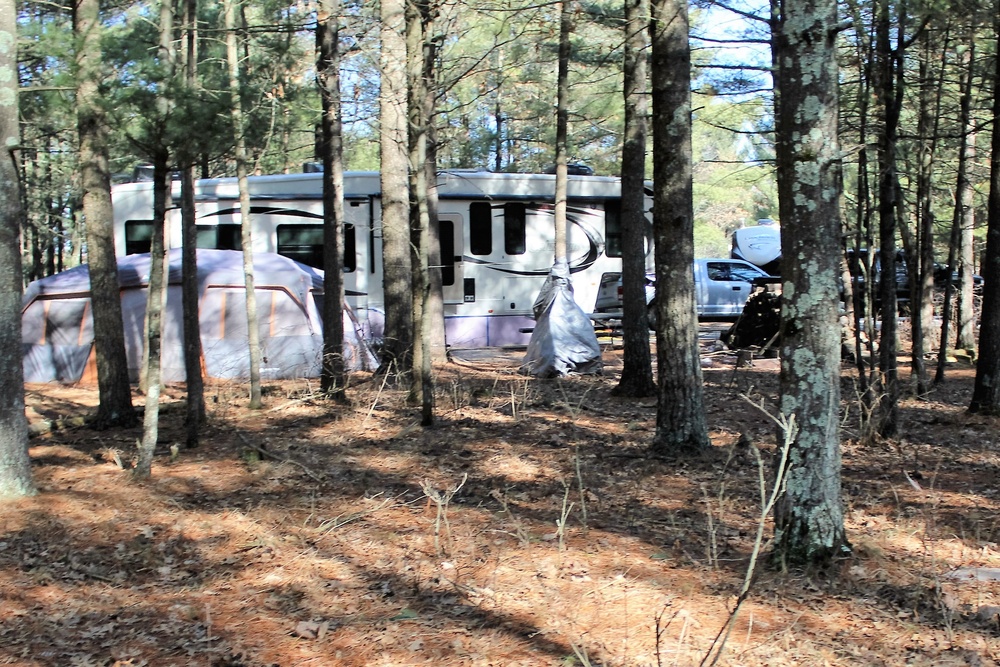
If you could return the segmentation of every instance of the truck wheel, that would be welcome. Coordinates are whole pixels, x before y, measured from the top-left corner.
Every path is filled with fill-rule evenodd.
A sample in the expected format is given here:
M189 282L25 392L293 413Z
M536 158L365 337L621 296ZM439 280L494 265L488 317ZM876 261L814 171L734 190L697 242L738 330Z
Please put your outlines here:
M649 329L652 331L656 331L657 315L657 305L656 305L655 296L647 305L647 317Z

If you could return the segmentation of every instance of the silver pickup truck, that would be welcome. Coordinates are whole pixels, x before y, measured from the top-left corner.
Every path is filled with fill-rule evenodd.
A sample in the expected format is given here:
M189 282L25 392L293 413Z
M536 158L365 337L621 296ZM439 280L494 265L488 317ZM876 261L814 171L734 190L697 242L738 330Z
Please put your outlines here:
M769 278L768 273L748 262L734 259L721 258L717 259L698 259L694 261L696 311L699 318L733 319L741 314L747 300L754 290L754 280ZM613 272L602 275L594 311L604 319L622 315L622 292L621 273ZM655 276L649 273L646 277L646 300L648 305L655 297Z

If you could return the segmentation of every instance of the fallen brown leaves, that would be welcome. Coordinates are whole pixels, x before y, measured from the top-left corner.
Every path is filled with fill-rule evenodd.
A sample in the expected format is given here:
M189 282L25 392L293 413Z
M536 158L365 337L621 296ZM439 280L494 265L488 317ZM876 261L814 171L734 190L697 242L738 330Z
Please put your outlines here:
M152 481L132 484L112 453L128 464L137 434L67 426L34 437L31 444L39 495L4 507L0 520L0 664L49 666L466 665L697 665L723 623L740 587L757 526L757 463L745 445L750 440L772 464L775 428L738 394L748 390L769 404L775 397L776 367L767 360L737 371L724 355L705 374L714 451L699 459L651 460L645 454L654 429L655 402L611 398L621 352L607 352L605 377L536 382L514 374L518 358L481 358L438 369L437 426L423 430L401 392L359 375L350 389L351 407L316 400L306 382L271 385L267 411L249 412L240 385L209 387L211 419L199 450L183 450L172 463L168 447L183 440L182 411L166 411ZM927 399L904 402L901 439L862 448L853 411L845 417L844 486L853 555L830 572L782 573L761 570L719 663L730 665L993 665L1000 654L1000 582L987 576L948 576L953 570L986 574L1000 567L998 422L963 414L973 375L964 368ZM87 389L31 386L27 396L33 421L78 416L97 400ZM181 400L181 388L169 388L164 400ZM845 398L853 396L849 371L845 370Z

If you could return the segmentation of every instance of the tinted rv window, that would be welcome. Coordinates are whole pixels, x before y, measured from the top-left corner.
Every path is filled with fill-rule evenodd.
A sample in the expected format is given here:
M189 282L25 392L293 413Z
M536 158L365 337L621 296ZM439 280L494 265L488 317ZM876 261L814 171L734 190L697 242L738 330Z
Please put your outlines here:
M277 242L277 253L304 264L317 268L323 269L324 234L322 225L279 225L276 230ZM356 268L356 254L355 231L353 225L345 225L344 234L344 248L345 254L343 267L345 272L353 272Z
M441 219L439 222L439 237L441 264L442 266L441 273L443 286L450 286L455 284L455 262L454 221L447 219Z
M304 264L317 268L323 268L323 240L324 234L322 225L279 225L276 230L277 240L277 253Z
M474 255L491 255L493 250L492 227L492 205L488 202L472 202L470 206L470 252Z
M610 257L622 257L622 247L621 240L622 236L621 227L621 200L606 200L604 204L606 253Z
M197 228L196 247L200 248L230 250L242 250L241 225L237 224L221 224L219 225L199 225Z
M146 220L130 220L125 222L125 250L126 254L133 254L146 253L150 252L153 222Z
M506 203L504 207L504 226L505 254L510 255L518 255L526 253L526 206L521 203Z

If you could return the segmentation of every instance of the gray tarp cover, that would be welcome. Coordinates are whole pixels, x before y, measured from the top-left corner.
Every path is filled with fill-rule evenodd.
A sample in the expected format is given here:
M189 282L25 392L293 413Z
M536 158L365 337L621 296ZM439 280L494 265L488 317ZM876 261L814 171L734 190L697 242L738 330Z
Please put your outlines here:
M260 374L269 379L318 376L322 351L323 272L274 253L254 253L254 270L261 341L265 362ZM22 313L22 332L25 382L79 382L90 357L93 341L88 267L84 265L31 283L25 290ZM204 366L206 377L239 379L248 377L247 328L241 251L199 249L197 277ZM145 306L150 262L148 253L117 258L129 371L135 380L142 359ZM181 254L178 248L169 252L169 278L162 322L162 377L165 382L184 381L181 293ZM349 368L360 369L375 363L367 345L360 340L349 309L345 309L345 356Z
M549 377L562 376L573 373L584 374L598 374L602 371L601 352L591 320L574 300L568 264L563 261L557 261L550 272L533 306L536 323L531 336L521 372L537 377Z

